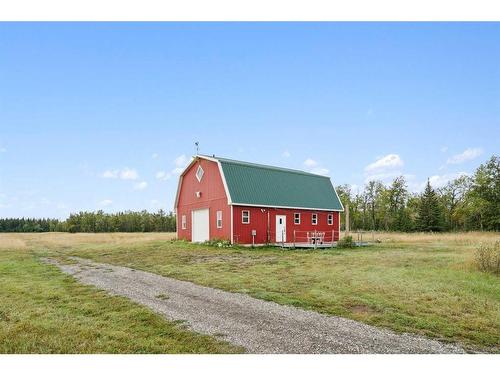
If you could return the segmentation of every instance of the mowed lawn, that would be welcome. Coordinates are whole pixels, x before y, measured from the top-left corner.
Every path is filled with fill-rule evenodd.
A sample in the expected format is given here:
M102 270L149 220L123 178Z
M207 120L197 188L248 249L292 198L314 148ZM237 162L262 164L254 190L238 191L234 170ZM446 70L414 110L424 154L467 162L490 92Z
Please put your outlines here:
M0 235L0 353L227 353L238 352L242 350L211 337L197 334L186 330L180 322L170 322L146 308L120 297L111 296L94 288L79 284L72 278L63 274L55 267L41 262L35 251L28 246L23 236L16 239L9 235ZM38 249L35 238L33 249Z
M69 255L84 257L100 262L122 265L221 289L249 294L255 297L358 320L380 327L387 327L396 331L420 334L446 341L460 343L470 350L500 351L500 278L477 271L473 263L475 247L481 242L493 242L500 239L500 235L492 233L444 234L425 235L419 234L375 234L382 242L371 247L341 250L283 250L271 248L217 248L171 240L168 234L62 234L18 234L0 235L0 242L18 242L27 248L20 253L27 255L33 268L42 267L44 271L34 280L22 279L27 283L42 290L47 287L68 288L65 292L76 298L91 300L85 293L99 295L103 300L103 308L112 308L108 300L114 299L89 288L80 286L54 269L39 263L36 259L41 256L65 257ZM126 330L129 335L137 334L144 340L156 340L157 327L150 328L148 324L138 323L133 311L149 312L121 299L116 299L118 305L123 306L114 318L82 314L71 308L56 313L92 322L87 331L91 336L94 328L103 325L102 318L110 325L108 333L139 324L139 333L132 329ZM193 335L203 349L226 350L220 343L202 341L208 338ZM14 291L5 295L21 305L33 292L27 287L25 294L13 295ZM119 346L107 345L107 351L133 351L124 342ZM156 315L149 313L156 324L174 329L169 323L163 323ZM35 303L49 305L53 311L57 308L47 302L48 294ZM19 253L10 250L7 259ZM14 270L9 278L20 278ZM5 345L4 336L0 336L0 345ZM139 350L148 351L147 344ZM89 346L84 351L97 350ZM0 319L0 328L5 323ZM180 341L187 345L191 341Z

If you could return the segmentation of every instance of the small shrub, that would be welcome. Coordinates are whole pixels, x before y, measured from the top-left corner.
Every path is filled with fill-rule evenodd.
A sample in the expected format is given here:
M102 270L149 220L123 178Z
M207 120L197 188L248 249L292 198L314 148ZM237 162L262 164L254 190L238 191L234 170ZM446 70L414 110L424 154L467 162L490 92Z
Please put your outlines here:
M482 244L477 248L475 255L475 259L478 269L483 272L488 272L496 275L500 275L500 241L497 241L493 244L488 245Z
M337 242L337 247L340 248L354 248L355 246L352 236L347 236Z
M230 247L232 246L230 241L226 239L221 239L215 238L211 240L209 240L204 242L204 246L205 245L216 247Z

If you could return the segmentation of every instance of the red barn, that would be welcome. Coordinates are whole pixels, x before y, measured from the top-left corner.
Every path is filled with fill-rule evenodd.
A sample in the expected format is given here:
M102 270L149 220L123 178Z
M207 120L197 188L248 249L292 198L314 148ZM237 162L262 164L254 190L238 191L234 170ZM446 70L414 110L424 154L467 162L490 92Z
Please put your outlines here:
M328 177L300 171L202 155L196 155L180 176L175 203L177 218L177 238L195 242L201 242L213 239L226 239L238 244L285 244L322 245L339 240L340 218L339 213L344 210L337 193Z

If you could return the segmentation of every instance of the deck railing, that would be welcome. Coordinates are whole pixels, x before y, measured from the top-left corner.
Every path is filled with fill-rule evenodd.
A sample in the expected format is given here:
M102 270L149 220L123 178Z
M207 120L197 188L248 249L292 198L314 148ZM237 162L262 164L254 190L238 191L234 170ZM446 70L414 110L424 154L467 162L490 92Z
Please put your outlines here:
M301 230L291 230L287 231L282 231L279 242L275 231L270 231L265 234L267 239L266 243L272 245L279 245L283 247L292 247L304 245L315 248L320 247L335 246L335 243L346 235L345 231L328 230L324 231L318 230L307 231ZM357 231L351 231L347 234L351 236L357 244L375 242L375 231ZM233 244L240 244L241 236L237 234L233 234Z

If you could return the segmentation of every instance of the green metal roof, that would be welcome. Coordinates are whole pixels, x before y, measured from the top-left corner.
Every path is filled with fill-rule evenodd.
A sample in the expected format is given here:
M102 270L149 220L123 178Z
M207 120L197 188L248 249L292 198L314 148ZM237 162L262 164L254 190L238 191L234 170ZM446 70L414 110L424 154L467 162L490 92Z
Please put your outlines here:
M322 176L301 171L256 164L216 157L221 165L230 195L233 204L289 207L298 208L307 208L327 210L344 210L329 177Z

